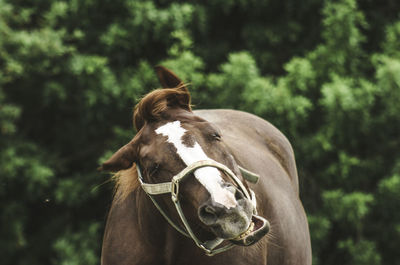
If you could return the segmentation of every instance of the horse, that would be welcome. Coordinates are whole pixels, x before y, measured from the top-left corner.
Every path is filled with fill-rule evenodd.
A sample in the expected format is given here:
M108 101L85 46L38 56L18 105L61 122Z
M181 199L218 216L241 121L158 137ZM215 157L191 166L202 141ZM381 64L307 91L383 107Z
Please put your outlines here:
M133 122L137 132L131 141L122 147L100 166L100 170L114 172L116 183L115 193L107 219L103 240L101 260L101 265L183 265L218 264L241 265L245 264L262 265L310 265L312 260L310 237L307 218L299 196L299 185L294 153L290 143L278 129L268 122L252 114L235 110L217 109L192 111L191 97L187 87L172 71L162 66L157 66L155 70L162 87L145 95L135 107L133 115Z

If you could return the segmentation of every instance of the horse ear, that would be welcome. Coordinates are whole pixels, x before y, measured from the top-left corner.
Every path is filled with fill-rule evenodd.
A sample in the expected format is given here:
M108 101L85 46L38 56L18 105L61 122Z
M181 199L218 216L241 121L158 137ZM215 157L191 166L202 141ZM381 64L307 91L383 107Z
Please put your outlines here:
M121 170L130 168L132 165L136 160L136 154L134 145L132 141L131 142L122 147L116 152L105 162L101 165L98 169L102 171L108 171L115 172Z
M183 83L172 71L160 65L155 67L155 70L159 80L163 88L172 88L179 87L184 84Z
M162 66L156 66L155 69L160 82L163 88L171 88L175 89L168 98L168 106L178 106L189 111L192 111L191 106L191 99L190 94L185 84L170 70Z

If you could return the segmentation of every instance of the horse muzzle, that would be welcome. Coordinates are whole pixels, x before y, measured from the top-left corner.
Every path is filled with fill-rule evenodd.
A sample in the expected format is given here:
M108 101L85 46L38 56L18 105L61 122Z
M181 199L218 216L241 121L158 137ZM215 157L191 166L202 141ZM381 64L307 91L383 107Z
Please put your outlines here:
M205 225L218 237L225 239L235 238L249 228L254 207L250 200L246 198L240 190L231 184L225 184L225 191L230 194L235 198L235 207L228 207L214 201L211 196L209 200L199 207L198 216L201 222Z
M237 206L233 208L228 208L220 204L216 203L211 199L202 205L199 209L198 214L199 218L217 237L229 240L231 242L236 245L245 246L249 246L257 242L269 232L270 225L268 221L262 217L254 214L255 210L251 201L245 197L239 189L235 188L233 190L237 199Z

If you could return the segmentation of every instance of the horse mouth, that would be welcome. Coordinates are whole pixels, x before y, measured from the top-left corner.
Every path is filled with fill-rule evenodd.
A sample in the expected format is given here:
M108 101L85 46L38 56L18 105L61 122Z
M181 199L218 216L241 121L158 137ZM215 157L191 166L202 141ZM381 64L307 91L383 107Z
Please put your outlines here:
M260 216L256 215L252 215L252 220L247 230L243 233L235 238L231 239L230 241L235 244L237 245L244 246L248 246L252 245L257 242L269 232L270 226L269 222L264 218Z

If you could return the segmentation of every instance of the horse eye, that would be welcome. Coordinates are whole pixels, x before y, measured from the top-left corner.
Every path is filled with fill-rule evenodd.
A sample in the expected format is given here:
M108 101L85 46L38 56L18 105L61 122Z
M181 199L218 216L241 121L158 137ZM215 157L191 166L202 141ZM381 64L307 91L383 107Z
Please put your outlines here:
M212 134L212 136L215 140L220 141L221 139L221 137L219 133L216 132Z
M155 164L151 166L149 172L149 176L151 176L157 172L160 167L160 164L156 163Z

